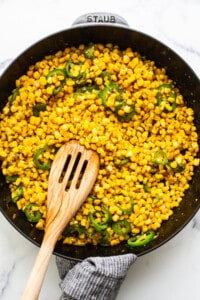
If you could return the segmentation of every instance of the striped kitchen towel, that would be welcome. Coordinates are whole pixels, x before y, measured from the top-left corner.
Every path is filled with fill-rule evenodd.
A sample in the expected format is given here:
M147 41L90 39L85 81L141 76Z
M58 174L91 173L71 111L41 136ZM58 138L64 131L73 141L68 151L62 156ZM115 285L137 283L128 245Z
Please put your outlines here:
M132 254L126 254L122 255L106 257L90 257L80 262L64 259L60 257L56 257L56 262L58 269L59 275L62 280L60 284L61 289L62 293L60 300L110 300L115 300L118 293L121 285L126 276L128 270L133 263L137 259L136 255Z

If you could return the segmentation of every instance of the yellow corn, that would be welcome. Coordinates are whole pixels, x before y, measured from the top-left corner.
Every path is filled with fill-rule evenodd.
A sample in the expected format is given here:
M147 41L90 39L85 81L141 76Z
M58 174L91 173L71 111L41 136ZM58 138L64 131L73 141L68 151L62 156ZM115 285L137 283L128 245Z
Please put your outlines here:
M173 84L166 74L165 69L156 67L155 63L142 58L139 53L133 51L129 48L122 50L111 44L104 45L96 44L93 59L86 58L84 54L86 46L70 47L53 55L49 55L29 68L26 74L16 80L16 86L20 90L11 106L7 104L2 110L0 125L0 158L2 162L2 171L5 176L19 175L18 179L10 184L10 188L13 193L19 185L23 184L23 194L16 204L19 210L23 210L28 203L38 203L43 216L35 226L43 231L45 225L48 178L49 171L36 168L33 159L34 153L45 145L60 147L65 143L71 140L77 140L87 148L96 150L100 158L100 170L95 184L88 198L71 221L69 225L84 227L86 232L65 237L62 242L81 246L90 243L97 245L103 238L102 233L95 231L88 217L93 210L97 211L94 215L95 221L100 224L106 220L106 214L102 206L108 208L113 223L124 219L130 222L133 235L152 229L156 230L161 226L163 221L168 219L173 212L173 208L179 205L192 177L195 167L199 166L199 158L196 158L198 150L198 137L196 128L193 122L194 118L194 113L192 109L185 106L183 97L176 88L177 104L176 110L172 110L170 104L174 99L168 99L168 104L163 108L157 105L156 97L159 86L166 83ZM67 77L64 83L62 75L46 78L47 74L54 69L65 69L67 61L73 61L75 65L72 71L75 77L81 72L85 72L86 86L91 86L94 82L101 90L110 84L108 76L102 77L101 74L106 70L110 75L114 84L120 85L122 91L122 99L116 103L120 92L114 91L109 95L105 110L99 91L94 87L92 91L78 92L77 79ZM117 235L109 222L107 229L109 243L112 247L129 238L129 235ZM127 103L118 110L119 117L130 113L132 104L135 106L135 113L129 122L120 122L115 115L115 107L122 101ZM153 153L159 150L165 151L171 166L152 163ZM55 149L48 149L39 159L44 163L54 160ZM38 102L46 105L45 111L41 111L38 116L33 116L33 108ZM180 173L173 171L184 164L184 171ZM55 89L61 86L61 90L55 95ZM188 150L184 156L181 152L183 148ZM133 202L132 212L130 198ZM166 93L171 93L167 88Z

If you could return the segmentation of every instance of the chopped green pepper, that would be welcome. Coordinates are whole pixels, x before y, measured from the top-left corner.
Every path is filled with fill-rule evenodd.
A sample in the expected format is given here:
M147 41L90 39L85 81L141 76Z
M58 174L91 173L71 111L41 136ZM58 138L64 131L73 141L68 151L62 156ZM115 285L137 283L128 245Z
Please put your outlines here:
M129 105L124 101L122 102L115 107L115 114L119 121L127 121L131 120L133 116L135 113L135 106L133 105ZM127 113L125 110L127 107Z
M129 238L127 242L130 247L144 246L153 240L154 236L155 236L155 232L152 230L150 230L145 233L139 234L130 238Z
M155 205L159 203L161 199L160 196L161 195L157 193L156 196L156 198L153 203Z
M130 162L130 158L128 157L124 157L126 158L121 159L119 163L120 167L121 166L125 165Z
M12 192L12 197L11 195L12 202L16 203L17 201L18 200L22 197L23 193L23 186L21 183L16 189L16 190Z
M150 193L150 187L149 189L148 184L143 184L144 191L148 193L149 191Z
M106 230L105 230L101 232L102 236L102 239L100 241L100 245L104 247L109 246L110 246L109 237L110 239L110 233Z
M13 183L14 182L18 179L16 178L19 178L19 175L15 174L17 175L10 176L8 175L5 177L7 182Z
M29 222L37 223L42 217L42 214L40 210L39 211L40 206L38 204L34 203L29 203L29 204L25 206L24 211L26 217Z
M180 173L184 171L185 169L185 165L183 165L181 164L176 167L173 167L172 164L174 162L169 162L168 165L173 172L176 173Z
M11 107L14 101L19 93L19 88L15 88L12 92L11 96L9 98L9 106Z
M106 206L102 205L102 210L103 208L104 213L101 211L97 211L93 210L95 211L89 213L89 219L94 228L98 231L101 231L106 229L108 225L111 220L111 215L109 210ZM95 217L94 217L96 213L99 213L104 216L103 217L104 221L103 221L99 223L99 222L95 220Z
M54 146L45 145L44 147L40 148L34 153L33 160L36 167L36 168L44 170L50 170L52 163L53 162L46 163L42 163L39 161L39 157L48 149L55 148Z
M42 111L46 111L46 104L39 102L37 103L33 106L33 115L37 117L39 117L39 113Z
M62 84L61 85L54 89L53 94L56 95L61 91L63 87Z
M158 87L158 92L156 96L157 101L157 105L163 108L164 110L169 112L174 110L176 107L176 99L177 95L175 91L173 86L170 84L163 84Z
M87 197L89 198L93 200L99 199L98 198L98 197L94 195L91 194Z
M87 85L86 78L86 73L85 72L81 72L77 77L75 81L76 86L80 87L83 86Z
M86 230L84 226L73 224L74 225L69 225L64 229L63 234L65 236L73 236L80 235L86 232Z
M132 197L129 197L130 205L130 207L125 209L120 205L119 204L115 205L125 214L131 214L133 211L134 206L134 202Z
M114 162L115 166L119 167L123 166L127 164L131 161L131 158L129 157L125 157L120 159L119 158L115 159Z
M168 159L166 153L164 151L160 150L156 151L155 151L153 155L152 162L155 164L162 165L166 165L168 163Z
M101 76L105 84L106 81L106 77L108 80L109 84L108 85L112 84L112 79L111 75L108 71L104 71L100 74L100 78Z
M113 231L119 235L124 235L128 234L131 230L131 226L129 222L130 221L124 220L120 220L118 221L113 223L112 226Z
M48 83L48 79L55 76L60 76L60 75L64 78L60 80L60 85L54 89L53 94L55 95L57 94L62 90L63 84L66 78L66 74L65 70L61 69L55 69L51 71L47 74L46 79Z
M86 49L84 53L84 54L86 58L93 59L94 57L94 55L95 47L93 43L90 43L88 47Z

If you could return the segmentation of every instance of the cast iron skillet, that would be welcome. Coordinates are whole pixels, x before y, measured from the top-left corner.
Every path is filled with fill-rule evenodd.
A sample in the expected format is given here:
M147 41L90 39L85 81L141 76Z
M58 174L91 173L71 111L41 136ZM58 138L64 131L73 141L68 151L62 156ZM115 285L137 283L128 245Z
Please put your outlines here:
M9 95L14 88L15 80L20 76L25 73L30 65L42 59L45 55L54 54L56 51L61 50L68 46L77 46L82 43L86 44L91 43L111 43L119 45L121 49L129 47L137 51L151 60L155 61L157 66L166 68L168 75L175 83L180 90L188 106L194 109L195 115L195 123L200 138L200 81L189 66L174 52L165 45L153 38L145 34L130 29L125 21L120 17L112 14L104 13L93 14L85 15L76 20L72 28L54 34L38 42L29 48L24 52L9 66L0 79L0 112L5 104ZM174 214L166 221L162 225L158 232L158 237L145 247L140 247L132 249L125 244L121 244L114 247L93 246L89 245L81 247L65 245L60 242L57 243L54 254L67 258L71 258L75 260L80 260L90 256L107 256L133 252L140 256L153 250L161 246L177 234L192 218L200 207L200 186L199 182L200 174L200 168L196 168L189 188L186 192L183 200L178 208L174 209ZM17 210L16 206L10 201L10 194L8 186L5 182L4 176L0 172L0 201L1 211L8 220L19 232L36 245L40 245L43 236L43 232L36 230L33 225L26 220L23 213ZM200 146L200 140L198 142Z

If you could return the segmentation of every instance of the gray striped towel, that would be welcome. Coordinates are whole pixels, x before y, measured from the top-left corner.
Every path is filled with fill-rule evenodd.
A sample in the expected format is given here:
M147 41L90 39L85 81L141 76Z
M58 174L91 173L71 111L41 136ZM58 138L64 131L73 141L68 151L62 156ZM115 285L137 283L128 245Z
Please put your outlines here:
M133 254L124 254L124 255L105 257L90 257L80 262L64 259L60 257L56 257L56 262L61 280L60 286L62 291L62 296L61 294L60 300L110 300L115 300L118 293L121 285L126 276L128 270L137 257Z

